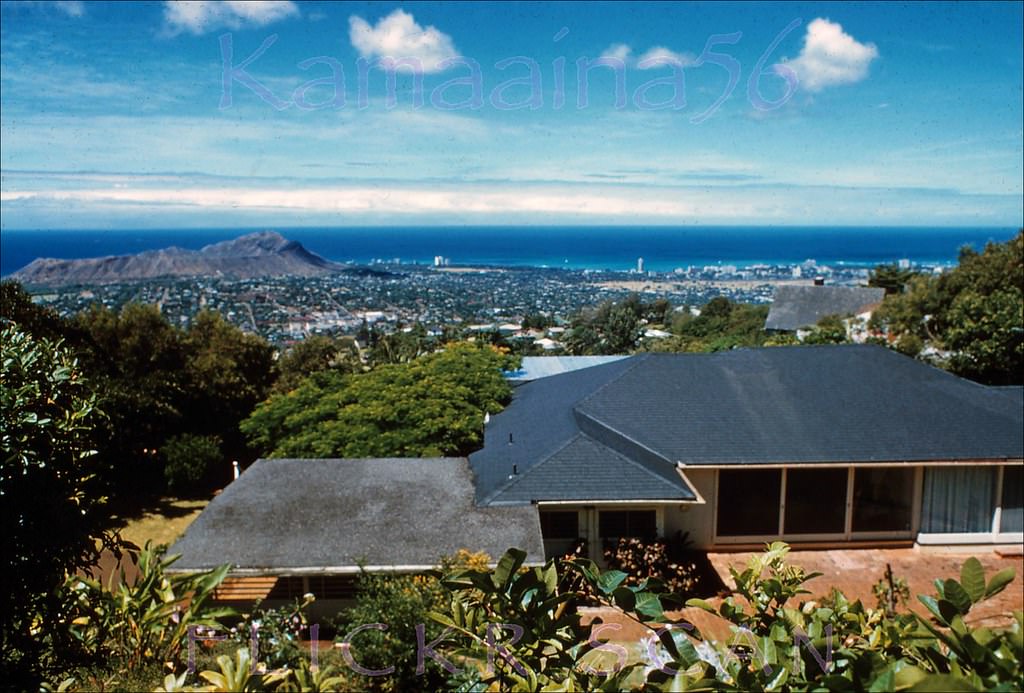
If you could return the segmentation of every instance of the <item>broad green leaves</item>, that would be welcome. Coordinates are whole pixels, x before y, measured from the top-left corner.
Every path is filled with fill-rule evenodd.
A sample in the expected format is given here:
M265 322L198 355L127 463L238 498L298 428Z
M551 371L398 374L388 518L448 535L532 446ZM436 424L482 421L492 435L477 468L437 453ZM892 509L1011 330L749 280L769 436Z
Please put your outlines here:
M715 614L733 624L733 635L725 642L706 641L684 617L663 611L667 597L656 580L630 586L622 571L601 571L592 561L549 562L544 568L521 568L521 552L507 553L495 571L462 573L444 581L454 592L451 610L432 617L457 631L458 653L480 664L488 660L487 622L513 623L523 628L524 638L508 645L508 651L524 669L500 668L479 680L480 685L507 690L567 689L614 690L630 689L661 690L867 691L1018 690L1021 677L1024 614L1016 613L1014 626L1005 631L969 627L963 619L972 606L998 593L1013 579L1012 571L1001 571L987 580L979 560L966 560L958 579L937 580L937 595L919 597L935 620L910 613L893 615L869 609L835 591L823 601L791 605L795 596L808 593L804 586L814 575L788 563L789 546L775 542L741 569L732 569L737 594L716 606L708 600L690 599L686 605ZM613 647L629 646L629 640L588 642L571 592L556 593L552 585L576 584L550 578L558 570L581 578L601 604L616 608L652 631L629 656L625 667L610 676L591 667L596 661L606 664Z

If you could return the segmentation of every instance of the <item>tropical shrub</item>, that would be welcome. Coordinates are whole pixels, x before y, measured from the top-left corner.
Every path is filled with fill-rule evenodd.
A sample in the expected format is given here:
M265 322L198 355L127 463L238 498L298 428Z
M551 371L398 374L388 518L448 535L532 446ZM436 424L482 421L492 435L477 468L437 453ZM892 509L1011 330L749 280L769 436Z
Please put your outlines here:
M510 549L494 571L468 570L449 575L442 583L452 591L450 608L430 615L452 631L444 655L472 667L480 686L506 690L643 688L650 690L809 690L846 691L921 690L1021 690L1024 614L1016 611L1012 627L1002 631L966 625L964 619L974 605L999 594L1015 577L1011 568L987 577L976 558L965 561L959 578L936 581L938 595L918 597L931 617L911 612L894 616L853 603L836 590L822 603L795 600L808 593L803 584L815 576L787 563L788 545L773 543L741 570L730 569L737 590L716 607L701 599L690 599L687 605L714 613L732 624L733 634L724 642L707 641L693 625L667 615L664 609L675 601L655 579L631 585L622 571L603 571L581 559L574 562L549 561L543 568L521 569L525 553ZM601 642L580 625L576 592L563 590L565 571L576 571L605 604L616 606L650 631L638 656L628 657L625 648ZM617 665L603 671L589 665L587 652L596 650L617 653Z
M229 608L208 608L207 604L214 590L223 580L230 567L226 565L210 571L192 574L170 574L166 571L180 556L165 556L163 547L154 548L149 542L134 555L139 575L130 580L122 567L117 587L106 587L93 579L76 575L68 577L63 588L70 606L67 616L69 628L81 649L94 657L117 661L123 668L131 670L149 663L180 663L182 649L189 643L190 629L198 627L222 628L218 619L235 614Z
M303 653L299 644L302 638L310 635L306 610L315 600L314 594L306 594L301 601L297 599L291 605L268 609L262 608L258 601L251 613L245 614L241 622L231 630L235 641L244 646L255 647L254 657L271 669L298 666L303 659Z
M390 575L363 573L359 578L356 605L342 613L337 621L338 641L352 670L350 676L356 688L390 691L443 687L449 675L434 662L426 661L421 669L417 657L417 642L431 643L444 629L429 618L428 613L448 607L451 596L438 579L439 574L458 569L486 570L490 558L485 554L462 550L454 556L442 559L438 575ZM360 671L388 672L378 675L366 675Z

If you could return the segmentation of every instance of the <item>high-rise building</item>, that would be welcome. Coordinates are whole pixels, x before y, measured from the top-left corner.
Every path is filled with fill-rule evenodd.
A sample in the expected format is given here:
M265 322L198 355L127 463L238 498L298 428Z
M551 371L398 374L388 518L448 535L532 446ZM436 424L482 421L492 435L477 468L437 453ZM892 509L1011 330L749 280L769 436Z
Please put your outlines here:
M636 269L637 273L643 273L644 269L644 261L642 257L637 258L637 264Z

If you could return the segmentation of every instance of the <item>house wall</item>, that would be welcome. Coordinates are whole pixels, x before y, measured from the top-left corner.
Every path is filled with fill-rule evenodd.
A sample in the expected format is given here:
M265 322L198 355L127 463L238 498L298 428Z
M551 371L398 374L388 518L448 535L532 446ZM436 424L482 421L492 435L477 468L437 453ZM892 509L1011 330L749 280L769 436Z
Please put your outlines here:
M670 537L677 532L688 533L688 538L693 548L706 549L712 547L714 540L713 534L716 492L715 485L716 474L714 469L696 469L685 471L691 487L705 503L684 503L665 507L664 514L665 536Z
M718 471L714 469L685 469L685 475L689 484L704 503L603 503L599 505L541 504L541 509L575 510L579 515L579 536L588 541L590 557L600 562L602 539L599 535L599 515L601 510L621 509L652 510L657 512L659 536L670 539L678 533L686 534L692 548L704 550L737 548L781 539L794 543L842 544L851 542L865 544L893 541L916 542L922 544L955 545L973 543L1006 544L1020 543L1024 537L1020 532L998 532L1002 509L997 502L992 519L994 529L990 532L926 534L921 526L923 488L927 467L914 464L913 497L911 504L911 527L907 530L856 532L851 526L850 511L847 512L847 529L838 534L769 535L752 537L715 537L718 502ZM1021 465L1013 462L1008 465L982 465L996 475L995 496L1001 498L1004 470ZM570 540L545 540L547 557L564 554L574 542ZM847 506L853 507L854 472L848 467L839 467L849 471L847 487ZM943 467L963 466L950 464Z

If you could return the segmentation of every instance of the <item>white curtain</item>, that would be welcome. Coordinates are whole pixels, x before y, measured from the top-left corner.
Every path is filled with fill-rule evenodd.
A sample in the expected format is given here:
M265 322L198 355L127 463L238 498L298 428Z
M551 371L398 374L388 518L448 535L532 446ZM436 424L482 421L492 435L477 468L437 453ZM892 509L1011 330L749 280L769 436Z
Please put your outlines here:
M921 533L991 533L992 529L997 473L997 467L959 467L928 467L925 472L922 506Z

